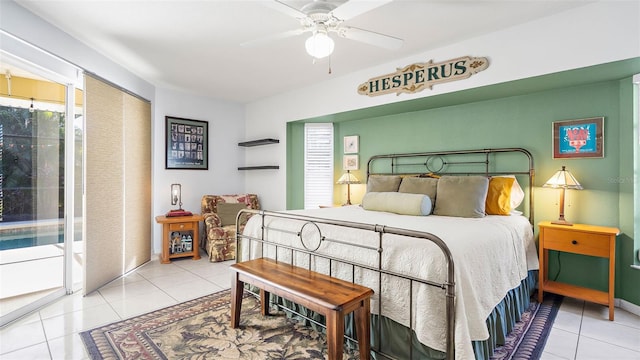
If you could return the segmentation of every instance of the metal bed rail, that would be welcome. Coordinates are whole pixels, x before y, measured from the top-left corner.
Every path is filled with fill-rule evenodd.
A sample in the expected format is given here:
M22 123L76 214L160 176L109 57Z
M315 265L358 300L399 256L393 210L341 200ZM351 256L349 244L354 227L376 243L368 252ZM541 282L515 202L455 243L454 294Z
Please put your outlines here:
M409 281L409 358L413 358L413 338L412 333L414 329L413 316L413 285L417 283L441 289L445 302L446 332L446 359L455 359L455 287L453 258L446 244L437 236L430 233L385 226L338 220L333 220L287 213L259 210L245 209L238 213L238 220L243 216L259 216L261 221L259 236L249 236L240 231L240 222L236 221L236 262L251 260L254 247L260 245L260 256L264 255L267 249L275 250L275 261L281 261L277 255L283 250L289 253L292 265L296 265L296 254L308 257L308 268L312 271L312 262L319 258L329 262L329 276L334 276L331 272L335 263L342 264L351 267L351 281L355 282L356 268L377 273L377 289L374 289L377 300L378 315L382 317L382 276L395 277ZM435 244L442 253L447 268L445 281L435 281L402 274L386 269L383 265L384 242L387 234L399 235L427 240ZM320 225L335 226L342 228L354 228L374 233L377 238L376 247L350 243L339 239L331 239L324 236ZM354 247L354 250L376 252L376 266L354 261L350 261L318 252L322 244L330 242ZM295 231L277 228L268 224L267 218L278 218L300 221L299 230ZM272 232L279 232L298 237L299 242L298 246L279 243L269 240L268 234ZM393 355L384 352L380 345L381 321L378 321L378 326L374 329L377 340L371 350L388 359L396 359ZM324 326L316 321L289 308L281 307L283 310L291 312L317 325ZM245 245L249 246L247 253L249 258L243 258L243 249Z

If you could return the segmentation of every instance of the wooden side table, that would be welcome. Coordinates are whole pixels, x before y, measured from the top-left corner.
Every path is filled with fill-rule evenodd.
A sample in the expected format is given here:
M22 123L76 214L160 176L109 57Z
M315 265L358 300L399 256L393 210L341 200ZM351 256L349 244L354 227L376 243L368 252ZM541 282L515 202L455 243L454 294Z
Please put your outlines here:
M161 258L161 263L165 264L170 263L170 259L175 258L192 256L194 261L200 259L199 250L199 222L203 220L203 216L196 214L189 216L183 216L169 217L162 215L155 218L158 223L162 224L163 228L163 236Z
M609 320L614 321L614 297L615 275L615 245L616 237L620 231L616 228L581 224L575 224L571 226L553 224L548 221L539 223L539 259L540 263L538 301L542 302L544 291L576 298L609 306ZM608 292L558 282L547 279L548 255L548 250L553 250L578 254L600 257L609 259L608 280Z

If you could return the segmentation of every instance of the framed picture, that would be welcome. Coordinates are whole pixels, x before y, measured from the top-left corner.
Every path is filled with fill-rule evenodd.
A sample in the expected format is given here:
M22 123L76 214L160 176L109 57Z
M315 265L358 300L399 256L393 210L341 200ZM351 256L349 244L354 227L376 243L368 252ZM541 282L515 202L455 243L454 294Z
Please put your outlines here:
M343 144L344 152L345 154L349 154L358 153L359 149L359 139L357 135L353 135L355 136L345 136L344 139L344 146Z
M358 155L344 155L343 158L343 170L358 170L359 166L358 161Z
M604 134L604 117L595 117L586 119L559 121L553 122L553 159L576 158L604 158L604 146L603 142Z
M208 122L181 118L166 116L166 160L165 165L166 169L189 169L208 170Z

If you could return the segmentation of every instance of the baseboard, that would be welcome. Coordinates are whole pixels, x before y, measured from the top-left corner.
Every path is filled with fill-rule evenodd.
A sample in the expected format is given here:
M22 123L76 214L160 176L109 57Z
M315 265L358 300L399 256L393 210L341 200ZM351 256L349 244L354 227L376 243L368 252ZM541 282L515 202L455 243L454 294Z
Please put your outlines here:
M620 308L635 315L640 316L640 305L637 305L622 299L618 299L616 298L614 302L616 307Z

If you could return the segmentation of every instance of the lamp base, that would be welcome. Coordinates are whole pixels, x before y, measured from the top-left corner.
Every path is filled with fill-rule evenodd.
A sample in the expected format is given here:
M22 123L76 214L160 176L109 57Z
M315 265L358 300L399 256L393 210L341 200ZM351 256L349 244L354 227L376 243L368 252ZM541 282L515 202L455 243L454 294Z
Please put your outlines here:
M187 211L182 209L178 209L176 210L171 210L168 212L167 212L165 216L168 217L190 216L193 214L189 211Z
M569 222L565 220L555 220L557 221L552 221L551 224L560 225L569 226L573 226L573 223Z

